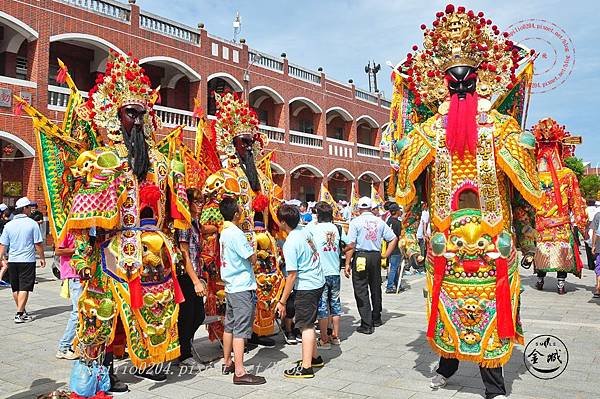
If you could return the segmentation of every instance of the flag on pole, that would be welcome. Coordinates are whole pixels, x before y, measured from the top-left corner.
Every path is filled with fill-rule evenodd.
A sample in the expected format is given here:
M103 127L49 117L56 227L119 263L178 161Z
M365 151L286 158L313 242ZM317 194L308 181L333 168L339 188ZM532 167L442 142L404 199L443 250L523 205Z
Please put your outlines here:
M371 184L371 196L372 206L373 208L377 206L383 206L384 201L383 200L379 194L377 189L376 189L374 184Z
M333 220L343 220L343 216L340 209L338 205L326 186L322 182L320 191L319 200L328 203L332 207L333 211Z
M495 109L500 113L509 115L516 119L523 129L526 122L529 99L531 92L534 70L534 62L530 61L525 67L517 76L517 81L513 88L503 96L497 99L493 107Z

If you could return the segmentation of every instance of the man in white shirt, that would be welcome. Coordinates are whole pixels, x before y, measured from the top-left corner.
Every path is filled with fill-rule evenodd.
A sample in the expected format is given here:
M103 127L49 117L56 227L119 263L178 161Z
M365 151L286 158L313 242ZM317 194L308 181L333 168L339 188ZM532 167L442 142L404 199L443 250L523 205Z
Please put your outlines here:
M391 228L380 218L371 213L371 198L363 197L358 200L358 208L361 215L350 221L347 241L345 273L346 277L352 276L352 280L355 297L361 319L361 324L357 329L357 333L370 334L374 333L374 328L382 325L381 315L382 307L381 249L383 240L388 242L387 250L383 257L388 258L398 243L398 239Z
M431 234L430 221L430 217L428 208L428 204L426 202L422 202L422 211L420 220L416 235L421 251L421 255L424 259L426 256L426 250L425 241ZM423 273L423 271L416 271L419 273Z

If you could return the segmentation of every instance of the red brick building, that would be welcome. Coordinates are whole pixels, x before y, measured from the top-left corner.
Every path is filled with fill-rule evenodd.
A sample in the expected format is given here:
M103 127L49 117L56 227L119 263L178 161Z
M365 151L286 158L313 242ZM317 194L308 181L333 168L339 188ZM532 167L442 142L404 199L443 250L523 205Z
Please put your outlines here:
M69 92L55 81L59 57L66 63L80 90L87 91L92 87L97 73L104 71L109 50L125 53L131 51L141 62L155 86L161 85L161 104L156 106L165 126L164 134L181 123L186 126L186 138L191 144L194 136L193 99L198 96L209 114L214 114L214 99L210 93L228 89L242 93L256 110L263 130L269 135L276 157L273 169L277 182L283 185L286 197L310 200L318 198L320 184L325 182L336 199L349 199L351 191L351 181L358 181L361 195L368 195L373 184L382 191L384 181L389 175L388 157L377 148L380 136L388 120L389 102L377 95L331 79L322 70L313 71L288 62L286 55L272 56L248 47L244 40L236 43L210 35L202 24L191 27L145 12L132 0L127 4L111 0L2 0L0 11L0 141L1 201L11 205L21 194L43 201L31 121L27 116L13 116L11 94L18 94L30 100L34 106L54 120L61 120Z

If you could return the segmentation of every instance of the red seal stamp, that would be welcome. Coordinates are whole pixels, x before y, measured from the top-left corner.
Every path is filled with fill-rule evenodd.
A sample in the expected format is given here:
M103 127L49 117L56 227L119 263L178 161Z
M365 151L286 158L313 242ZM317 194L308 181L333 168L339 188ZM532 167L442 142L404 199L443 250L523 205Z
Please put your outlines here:
M532 87L532 93L544 93L555 89L561 85L571 76L575 63L575 49L573 41L564 29L552 22L541 19L527 19L515 23L507 28L510 39L514 42L535 50L538 55L535 64L534 77Z

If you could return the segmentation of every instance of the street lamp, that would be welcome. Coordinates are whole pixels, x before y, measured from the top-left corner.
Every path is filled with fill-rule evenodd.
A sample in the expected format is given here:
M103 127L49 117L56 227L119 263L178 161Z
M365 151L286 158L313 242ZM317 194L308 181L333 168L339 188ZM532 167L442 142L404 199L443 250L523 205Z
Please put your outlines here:
M243 73L243 79L245 87L244 90L244 98L245 100L249 100L249 85L250 79L249 68L255 63L261 60L262 58L263 57L259 54L251 53L250 57L249 62Z

